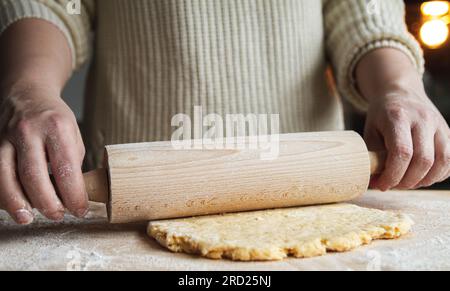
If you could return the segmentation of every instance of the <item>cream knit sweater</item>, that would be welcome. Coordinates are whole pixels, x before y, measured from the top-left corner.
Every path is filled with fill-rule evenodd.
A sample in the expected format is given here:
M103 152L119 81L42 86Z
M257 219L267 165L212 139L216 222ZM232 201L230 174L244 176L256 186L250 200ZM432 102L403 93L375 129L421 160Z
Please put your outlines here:
M194 105L201 105L206 113L255 113L280 114L280 132L335 130L343 129L342 106L326 68L331 67L340 95L346 97L359 109L366 110L367 104L354 87L353 70L360 57L371 50L382 47L393 47L406 52L419 71L423 72L423 58L419 45L407 31L404 21L404 3L400 0L112 0L82 1L80 14L70 14L66 5L80 1L58 0L0 0L0 33L15 21L29 17L44 19L54 24L65 34L72 50L75 69L85 62L93 50L94 61L87 95L85 115L86 125L85 140L91 162L98 164L105 144L161 140L169 140L172 134L171 117L178 113L192 114ZM91 31L95 32L95 44L92 50L90 40Z

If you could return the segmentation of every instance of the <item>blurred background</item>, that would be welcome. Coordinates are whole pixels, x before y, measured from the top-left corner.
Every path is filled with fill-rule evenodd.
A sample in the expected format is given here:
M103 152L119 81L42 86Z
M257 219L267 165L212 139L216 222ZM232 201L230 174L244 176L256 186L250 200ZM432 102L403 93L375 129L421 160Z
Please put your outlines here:
M450 120L450 38L449 34L450 22L450 1L427 1L405 0L406 6L406 21L410 31L419 41L423 48L426 61L426 72L424 79L427 91L430 97L444 115L448 123ZM76 73L68 84L63 94L64 99L74 111L79 121L82 122L83 116L83 105L84 85L89 64L86 64L80 71ZM346 120L348 129L352 129L362 133L364 126L364 117L356 112L346 102ZM432 187L436 189L450 189L450 179L442 183Z

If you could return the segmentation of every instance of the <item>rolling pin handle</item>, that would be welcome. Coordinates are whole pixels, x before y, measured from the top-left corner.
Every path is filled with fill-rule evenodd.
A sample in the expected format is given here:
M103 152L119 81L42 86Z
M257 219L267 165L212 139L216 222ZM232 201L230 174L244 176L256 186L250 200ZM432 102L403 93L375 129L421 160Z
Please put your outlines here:
M387 156L386 152L379 151L377 152L369 152L370 164L370 171L371 175L374 175L381 174L384 169L385 165L386 157Z
M89 201L96 202L104 203L108 203L109 197L108 185L108 181L107 174L105 169L97 169L90 172L83 174L87 193L88 193Z

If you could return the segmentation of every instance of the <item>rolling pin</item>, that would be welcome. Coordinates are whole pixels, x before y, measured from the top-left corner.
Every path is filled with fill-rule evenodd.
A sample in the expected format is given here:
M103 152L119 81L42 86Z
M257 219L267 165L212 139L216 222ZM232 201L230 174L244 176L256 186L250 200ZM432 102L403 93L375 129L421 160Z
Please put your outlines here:
M370 175L382 171L384 158L382 153L369 153L363 140L355 131L285 134L279 135L279 156L272 160L261 160L260 149L178 150L174 148L170 141L106 146L105 151L104 168L84 174L88 194L91 201L100 202L107 204L109 222L114 223L123 223L243 211L322 204L347 201L362 195L368 188Z

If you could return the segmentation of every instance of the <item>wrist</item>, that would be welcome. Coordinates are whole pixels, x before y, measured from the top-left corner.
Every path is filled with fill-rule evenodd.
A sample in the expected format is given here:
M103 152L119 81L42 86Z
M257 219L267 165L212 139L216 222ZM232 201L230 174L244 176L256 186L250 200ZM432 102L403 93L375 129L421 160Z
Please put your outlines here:
M428 99L423 83L421 75L414 70L410 70L402 73L397 76L390 76L390 78L383 79L382 81L375 84L368 90L361 90L362 96L368 101L369 105L375 103L382 102L387 99L397 97L412 99L417 99L424 100Z
M62 86L49 79L42 76L22 76L21 78L13 80L4 80L0 84L0 98L2 99L8 97L18 97L26 95L31 95L27 93L36 92L45 92L49 96L60 96L62 90ZM34 94L37 96L43 94Z
M416 95L420 98L426 97L421 74L417 70L406 54L396 49L390 48L382 48L369 53L361 59L356 68L355 73L355 78L357 83L357 87L361 95L366 99L369 104L380 101L385 96L391 96L395 95L402 96L409 96Z
M62 90L72 71L71 55L71 51L64 36L58 28L44 20L34 19L25 19L16 22L8 28L2 36L0 48L0 97L10 94L23 91L29 88L43 88L57 92Z

